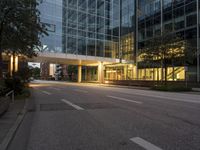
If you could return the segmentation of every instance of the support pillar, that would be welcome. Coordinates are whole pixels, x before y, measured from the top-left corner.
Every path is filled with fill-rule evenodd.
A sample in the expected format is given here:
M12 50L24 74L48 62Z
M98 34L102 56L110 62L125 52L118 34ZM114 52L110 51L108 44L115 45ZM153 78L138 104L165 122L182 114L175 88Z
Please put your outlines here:
M18 67L19 61L18 63L19 59L18 56L15 56L11 55L10 60L10 76L14 75L13 74L13 73L18 71Z
M13 74L13 63L14 59L13 61L13 55L11 55L10 58L10 70L9 68L10 72L10 76L14 75Z
M99 83L104 83L104 75L103 62L99 62L98 67L98 79Z
M81 83L82 81L82 66L80 64L78 67L78 83Z
M41 74L41 79L46 80L49 78L50 74L50 67L52 69L50 66L50 64L46 62L42 62L44 63L41 63L41 69L40 76Z

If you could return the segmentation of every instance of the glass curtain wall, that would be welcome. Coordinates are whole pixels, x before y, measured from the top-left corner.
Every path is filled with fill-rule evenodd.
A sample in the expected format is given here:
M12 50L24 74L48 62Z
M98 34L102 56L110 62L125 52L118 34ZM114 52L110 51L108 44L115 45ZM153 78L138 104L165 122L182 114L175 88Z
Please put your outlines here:
M61 53L64 52L62 48L62 39L63 27L62 29L63 16L62 12L63 8L63 0L42 0L40 5L38 6L41 13L40 18L41 23L45 24L47 28L49 36L41 37L41 40L43 45L41 49L42 51L55 52Z
M121 60L126 60L127 63L120 63L116 64L108 65L105 66L105 79L108 80L129 80L134 79L136 78L135 73L136 75L136 71L135 68L132 63L134 62L135 50L135 38L134 40L135 34L135 0L120 0L120 9L113 10L115 11L115 14L119 14L120 12L120 51L119 52L117 55ZM113 22L113 25L118 24L118 21L116 22L117 21ZM121 10L119 11L121 12L117 11L117 10ZM118 31L118 26L117 29Z
M138 0L138 15L139 13L138 20L138 52L145 48L145 42L153 38L158 35L160 35L166 31L173 34L178 36L185 40L187 40L190 46L185 49L190 50L191 48L196 49L194 53L196 53L197 47L197 1L195 0L150 0L152 1L146 0ZM197 63L196 58L190 58L189 62L184 62L184 64L176 64L176 66L172 66L168 64L169 67L167 72L168 72L167 76L168 80L185 80L185 71L184 66L187 65L189 69L188 72L189 80L196 81L197 77ZM138 69L139 75L139 79L155 80L156 79L162 80L161 74L162 70L154 66L147 64L141 60L138 64L139 70ZM171 73L171 67L175 67L173 69L173 73ZM154 77L156 73L158 77Z
M135 35L135 0L122 0L121 3L121 27L120 34L121 32L120 42L120 46L122 54L122 59L128 60L129 61L133 61L135 52L134 47L135 49L134 43L135 45L134 33Z
M49 34L49 36L42 38L43 47L43 51L74 54L103 57L116 58L118 53L119 41L119 36L120 16L119 9L120 4L119 0L43 0L39 7L41 11L41 22L47 25Z

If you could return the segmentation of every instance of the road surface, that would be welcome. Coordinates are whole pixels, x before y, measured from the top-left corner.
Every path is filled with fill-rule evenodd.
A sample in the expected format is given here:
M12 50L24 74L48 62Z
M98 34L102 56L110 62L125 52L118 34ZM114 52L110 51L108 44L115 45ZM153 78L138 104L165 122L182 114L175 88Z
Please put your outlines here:
M10 145L8 150L200 150L200 95L177 93L157 92L155 91L108 87L92 84L80 84L39 81L31 85L33 87L32 94L32 98L28 101L27 112L25 117Z

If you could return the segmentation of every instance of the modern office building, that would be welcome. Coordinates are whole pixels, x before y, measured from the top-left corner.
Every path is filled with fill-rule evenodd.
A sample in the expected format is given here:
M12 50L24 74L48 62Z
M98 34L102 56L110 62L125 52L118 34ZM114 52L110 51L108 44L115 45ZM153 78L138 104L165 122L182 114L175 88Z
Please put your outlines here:
M163 69L157 65L150 65L142 60L140 56L143 49L147 48L146 42L155 37L160 35L167 30L169 34L179 35L183 40L187 40L194 49L195 47L195 58L191 58L190 63L176 63L172 65L168 64L167 73L167 79L170 81L186 80L186 71L189 80L199 82L200 78L199 53L199 22L199 13L200 5L198 0L42 0L42 2L39 6L41 13L41 22L46 25L50 36L42 37L41 38L43 45L41 54L34 60L46 63L65 64L78 66L78 80L80 81L85 77L81 77L84 71L83 69L88 67L94 69L96 66L97 78L101 83L105 80L164 80L162 75ZM86 74L90 73L90 69L88 69Z
M194 57L189 58L190 60L186 62L178 63L178 57L175 64L175 65L168 63L167 76L168 80L186 80L186 71L187 73L187 78L191 81L200 81L199 74L199 15L199 0L153 0L149 1L145 0L139 0L137 3L138 8L137 19L137 26L138 24L137 33L138 31L137 42L138 47L137 50L138 54L144 48L146 48L145 42L153 38L158 35L158 36L165 32L169 32L169 34L173 34L180 37L182 39L187 41L190 47L185 47L185 51L189 51L193 49L193 53L195 53ZM138 59L137 65L138 67L138 78L144 78L150 80L161 80L161 75L162 69L158 67L151 66L143 63Z

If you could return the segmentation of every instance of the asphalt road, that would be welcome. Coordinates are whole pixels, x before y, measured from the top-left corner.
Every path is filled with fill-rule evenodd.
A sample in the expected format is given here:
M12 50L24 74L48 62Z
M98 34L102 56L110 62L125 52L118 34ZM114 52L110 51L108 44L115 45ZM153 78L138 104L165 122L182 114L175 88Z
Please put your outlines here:
M47 82L46 81L33 83L32 98L29 100L27 108L28 111L25 117L8 149L9 150L200 150L200 95L177 93L170 93L158 92L147 90L128 89L124 88L106 87L90 84L86 84Z

